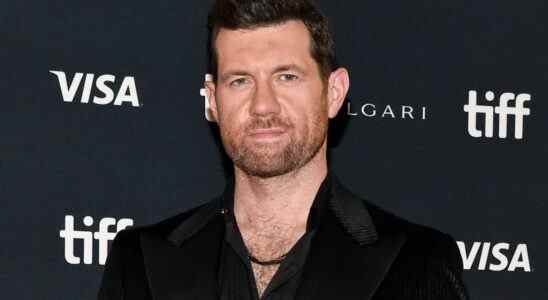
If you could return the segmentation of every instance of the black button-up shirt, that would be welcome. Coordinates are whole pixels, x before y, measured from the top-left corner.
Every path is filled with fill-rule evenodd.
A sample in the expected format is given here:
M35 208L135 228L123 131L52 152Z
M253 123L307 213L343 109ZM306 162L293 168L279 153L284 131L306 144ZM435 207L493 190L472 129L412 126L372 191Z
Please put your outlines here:
M226 229L221 254L218 275L221 299L226 300L289 300L295 298L300 281L304 265L309 252L311 241L317 229L325 205L328 201L329 193L329 181L327 176L322 183L313 202L309 213L306 232L291 249L281 263L277 271L260 298L250 260L248 251L244 243L233 213L234 199L234 189L233 182L228 186L223 197L223 203Z

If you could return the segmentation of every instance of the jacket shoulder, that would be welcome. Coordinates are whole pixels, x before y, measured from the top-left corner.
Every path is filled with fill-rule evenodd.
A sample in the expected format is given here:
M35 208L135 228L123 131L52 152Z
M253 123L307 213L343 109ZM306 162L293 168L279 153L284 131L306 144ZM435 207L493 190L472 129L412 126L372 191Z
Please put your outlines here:
M119 246L124 245L134 245L138 242L140 235L146 234L154 236L161 239L166 239L172 231L176 229L179 225L192 217L203 208L213 203L217 199L214 199L208 202L189 209L178 214L167 218L156 223L142 226L138 226L125 229L119 232L116 237L115 240Z
M366 204L378 230L379 236L402 233L406 235L406 241L403 246L391 269L390 273L381 291L400 290L407 290L408 295L416 295L417 298L410 297L410 299L420 299L420 295L435 295L436 299L467 299L467 293L462 278L462 262L459 250L453 237L436 229L411 222L370 204Z
M443 259L454 265L454 267L461 267L462 263L459 258L460 256L456 242L453 237L448 234L428 226L417 224L382 209L377 206L365 202L380 235L387 234L404 233L407 239L403 249L411 254L427 257L430 259Z
M183 212L152 225L134 227L122 230L116 236L111 246L104 270L98 295L98 299L103 300L136 299L151 299L150 292L148 288L146 272L143 262L143 256L141 244L141 238L144 234L151 235L159 239L166 240L170 233L179 225L192 216L203 207L209 203L204 204Z

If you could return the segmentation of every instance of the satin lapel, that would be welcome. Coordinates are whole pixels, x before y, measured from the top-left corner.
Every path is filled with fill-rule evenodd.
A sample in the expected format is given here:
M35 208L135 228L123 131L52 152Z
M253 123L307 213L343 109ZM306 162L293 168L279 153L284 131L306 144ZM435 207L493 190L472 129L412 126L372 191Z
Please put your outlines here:
M217 290L217 280L218 260L224 229L224 223L222 218L211 205L202 209L175 229L167 240L151 235L143 234L141 240L147 275L150 287L154 300L175 300L198 299L203 300L218 299Z
M393 263L406 239L405 234L378 235L372 220L362 200L354 196L334 179L330 202L330 207L322 217L318 230L313 238L308 258L304 267L302 282L297 294L297 300L311 299L320 300L344 299L349 300L358 299L362 300L371 299Z

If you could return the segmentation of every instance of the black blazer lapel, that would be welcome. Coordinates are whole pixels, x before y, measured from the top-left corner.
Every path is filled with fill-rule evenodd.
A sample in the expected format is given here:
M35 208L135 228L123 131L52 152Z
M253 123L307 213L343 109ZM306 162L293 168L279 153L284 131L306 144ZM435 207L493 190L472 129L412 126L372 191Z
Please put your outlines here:
M193 215L172 231L167 240L163 238L144 233L141 238L147 277L152 295L154 300L175 300L198 299L202 300L218 299L217 290L217 280L218 260L224 229L223 217L218 212L218 201L213 201L200 209Z
M363 201L353 195L333 178L330 201L330 208L321 220L318 229L312 241L310 252L304 267L302 282L297 295L297 300L312 299L343 299L347 300L358 299L363 300L372 298L396 257L406 239L405 234L378 236L375 227Z

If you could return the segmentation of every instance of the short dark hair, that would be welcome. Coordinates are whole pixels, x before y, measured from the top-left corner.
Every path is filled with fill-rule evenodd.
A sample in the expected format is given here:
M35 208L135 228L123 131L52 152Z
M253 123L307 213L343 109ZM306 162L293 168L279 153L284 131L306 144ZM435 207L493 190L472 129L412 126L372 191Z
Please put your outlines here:
M216 0L209 13L208 19L209 39L209 71L217 80L218 60L215 44L216 38L221 28L233 30L240 29L250 29L280 24L292 20L299 20L303 22L310 33L311 49L311 55L318 64L320 75L323 80L327 80L329 76L337 67L334 42L330 32L327 19L313 4L311 0Z

